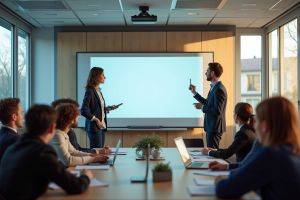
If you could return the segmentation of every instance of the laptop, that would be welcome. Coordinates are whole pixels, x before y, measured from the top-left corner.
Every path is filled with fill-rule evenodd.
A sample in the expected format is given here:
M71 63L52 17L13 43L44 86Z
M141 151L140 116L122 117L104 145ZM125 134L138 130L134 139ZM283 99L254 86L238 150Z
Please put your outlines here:
M118 154L118 152L120 148L122 141L121 143L121 139L119 139L117 144L116 149L114 153L114 157L112 159L108 159L105 164L107 164L111 166L114 166L115 161Z
M186 169L206 169L210 168L208 166L209 162L206 162L192 161L192 159L186 147L182 137L179 137L174 139L175 143L180 154L182 160Z

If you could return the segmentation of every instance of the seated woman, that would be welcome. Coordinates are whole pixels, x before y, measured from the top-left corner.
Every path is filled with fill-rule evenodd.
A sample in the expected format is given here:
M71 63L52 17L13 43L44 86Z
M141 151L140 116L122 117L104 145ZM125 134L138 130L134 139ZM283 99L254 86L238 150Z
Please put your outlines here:
M106 146L103 148L93 148L93 149L81 147L77 140L77 137L75 131L72 129L77 127L77 121L71 126L74 128L70 128L69 132L67 133L69 138L70 143L71 143L76 150L89 153L98 154L102 154L107 155L111 153L111 149L107 146ZM56 109L59 106L63 104L70 104L74 105L78 110L79 108L79 104L74 100L70 98L62 98L56 100L51 103L51 106Z
M109 158L103 155L93 154L76 150L70 142L68 134L69 130L74 127L77 123L79 115L78 109L72 104L62 104L55 108L58 116L56 123L56 131L54 136L50 143L52 145L56 152L60 161L67 167L91 163L94 162L105 162Z
M236 134L235 135L233 143L226 149L217 149L219 150L209 148L205 148L202 150L202 154L211 156L219 158L226 159L230 157L235 154L236 154L236 161L238 162L242 161L245 157L250 151L254 141L256 138L256 134L254 133L254 129L253 124L254 120L253 109L251 105L247 103L239 103L235 106L234 113L234 118L235 122L238 126L238 130Z
M256 108L256 117L255 130L258 136L259 141L262 145L252 158L241 166L231 172L228 178L222 176L216 177L216 195L220 198L238 198L250 191L255 190L261 195L262 199L294 199L299 195L300 185L300 131L298 113L293 104L287 99L283 97L275 97L262 101Z

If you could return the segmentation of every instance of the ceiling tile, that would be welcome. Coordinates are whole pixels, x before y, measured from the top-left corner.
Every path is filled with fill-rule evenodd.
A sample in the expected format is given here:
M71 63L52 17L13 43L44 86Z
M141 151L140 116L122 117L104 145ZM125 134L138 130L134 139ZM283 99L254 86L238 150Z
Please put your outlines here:
M142 5L148 5L149 7L149 11L151 14L152 10L153 9L165 9L170 10L171 8L171 6L172 0L153 0L149 1L139 0L121 0L122 4L123 10L134 10L139 11L139 6Z
M33 18L40 19L50 19L54 18L56 19L65 18L63 19L70 18L76 18L72 11L32 11L27 13Z
M119 25L124 25L125 23L123 17L122 19L118 18L110 18L109 21L105 18L81 18L82 22L86 25L93 26L97 25L100 26Z
M238 27L247 27L256 19L254 18L214 18L211 23L211 25L234 25Z
M170 18L169 21L168 25L206 25L210 22L211 18Z
M267 10L272 6L278 2L280 0L228 0L224 6L223 9L226 10L230 10L237 11L243 9L254 9Z
M119 5L119 0L65 0L70 7L74 10L121 10L120 3Z
M118 11L106 11L100 10L96 10L94 11L76 11L77 16L80 18L96 18L94 19L101 18L106 18L106 19L109 23L110 19L111 18L119 18L123 19L123 15L122 12Z
M248 26L254 28L259 28L263 26L272 20L270 19L272 18L261 18L257 19Z
M171 17L180 18L198 18L196 17L203 18L211 18L215 16L217 12L217 10L213 10L195 9L176 9L171 11Z
M222 10L217 13L216 17L221 18L248 18L267 17L271 17L276 15L280 12L278 11L272 11L266 10L268 11L260 10L256 10L252 9L254 10L242 10L239 12L234 11L230 10Z
M67 19L61 18L63 19L37 19L37 20L41 25L45 25L46 26L50 24L53 24L55 26L78 26L82 25L80 21L77 19L76 18L72 19Z

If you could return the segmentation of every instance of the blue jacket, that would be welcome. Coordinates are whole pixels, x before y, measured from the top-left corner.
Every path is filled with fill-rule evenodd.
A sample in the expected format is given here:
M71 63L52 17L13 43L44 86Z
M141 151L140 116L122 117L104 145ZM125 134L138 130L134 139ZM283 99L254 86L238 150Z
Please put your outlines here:
M12 130L6 127L2 127L0 131L0 162L5 152L8 147L16 142L19 137L19 135Z
M232 171L228 179L222 180L216 185L216 193L219 198L238 198L251 190L258 191L262 198L262 199L267 200L298 199L299 195L300 187L300 155L293 155L291 146L287 145L279 145L271 147L260 147L255 156L251 157L247 163Z
M72 144L75 149L80 151L90 153L95 153L93 154L97 153L95 149L84 148L80 146L80 144L78 143L76 134L74 130L72 129L70 129L68 133L66 134L68 134L70 143Z
M96 90L94 89L96 88L87 88L85 93L81 109L81 115L83 115L86 119L85 126L85 130L89 132L98 132L100 129L94 121L90 121L93 117L94 116L101 120L102 118L102 113L101 102ZM105 114L104 119L106 126L107 126L106 112L104 107Z
M204 105L203 106L202 110L205 114L204 121L204 130L207 132L215 132L222 133L226 131L226 122L225 118L227 99L227 92L224 86L220 80L212 89L209 93L207 99L203 98L201 95L197 93L194 97L199 102Z

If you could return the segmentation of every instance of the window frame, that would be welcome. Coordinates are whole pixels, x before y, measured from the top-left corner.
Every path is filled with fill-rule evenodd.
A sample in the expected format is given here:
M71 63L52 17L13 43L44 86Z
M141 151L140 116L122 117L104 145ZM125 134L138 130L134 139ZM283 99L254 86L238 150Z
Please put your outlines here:
M28 32L20 27L13 24L8 21L2 17L0 15L0 26L11 30L12 36L11 41L12 53L11 51L12 77L12 96L10 97L16 97L18 98L18 50L18 41L19 31L20 31L24 32L27 36L26 40L27 44L26 50L27 52L26 62L28 72L26 73L28 77L28 89L27 87L28 93L28 97L26 97L26 108L23 108L24 110L30 106L31 104L31 51L30 53L31 47L31 32Z
M265 28L266 33L267 35L273 31L276 30L278 31L278 46L279 72L278 76L279 78L279 83L278 87L279 91L279 96L281 93L281 81L282 83L281 76L281 65L280 67L281 61L281 43L282 38L280 28L287 24L295 19L297 19L297 52L297 59L298 59L297 63L298 87L298 110L300 114L300 100L299 102L300 96L300 68L300 6L296 6L296 7L292 9L287 13L280 18L275 21L268 24ZM267 47L267 54L266 54L269 60L269 50ZM269 71L269 61L266 66ZM269 42L266 44L269 45ZM269 96L269 92L268 90L268 94Z
M241 36L261 36L261 99L264 99L266 96L266 88L267 80L265 80L266 74L265 64L266 62L266 56L265 49L266 41L265 37L266 33L264 29L256 28L237 28L236 31L236 56L235 63L236 67L235 74L236 83L235 88L236 93L235 98L235 104L241 101Z

